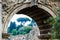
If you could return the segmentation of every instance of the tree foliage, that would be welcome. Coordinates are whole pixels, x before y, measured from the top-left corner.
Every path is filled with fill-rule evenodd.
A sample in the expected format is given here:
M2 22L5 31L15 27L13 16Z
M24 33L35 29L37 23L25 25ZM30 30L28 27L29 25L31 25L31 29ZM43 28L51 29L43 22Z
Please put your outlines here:
M58 14L55 18L51 17L46 21L49 21L52 26L52 30L51 35L52 33L51 38L52 39L60 39L60 9L57 9L58 13L57 11Z

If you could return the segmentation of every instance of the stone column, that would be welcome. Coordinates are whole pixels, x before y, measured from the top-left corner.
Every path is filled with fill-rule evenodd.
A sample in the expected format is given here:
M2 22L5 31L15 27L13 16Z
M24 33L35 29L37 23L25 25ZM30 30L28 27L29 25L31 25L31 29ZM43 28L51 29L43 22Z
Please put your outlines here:
M2 40L2 3L1 2L3 1L0 0L0 40Z

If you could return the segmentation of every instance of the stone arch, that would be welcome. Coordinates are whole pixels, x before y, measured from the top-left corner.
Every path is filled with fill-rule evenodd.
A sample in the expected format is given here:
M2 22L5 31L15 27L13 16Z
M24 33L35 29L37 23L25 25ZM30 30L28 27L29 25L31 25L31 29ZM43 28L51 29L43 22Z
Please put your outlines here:
M7 26L8 26L8 24L11 18L12 18L12 16L21 10L28 7L31 7L31 5L30 4L28 5L25 4L25 5L23 5L15 9L9 16L7 19L6 24L4 24L5 26L4 26L4 30L3 31L5 33L7 32ZM56 14L52 10L45 6L43 5L38 4L38 8L42 9L48 12L52 17L56 17ZM29 6L30 5L30 6Z

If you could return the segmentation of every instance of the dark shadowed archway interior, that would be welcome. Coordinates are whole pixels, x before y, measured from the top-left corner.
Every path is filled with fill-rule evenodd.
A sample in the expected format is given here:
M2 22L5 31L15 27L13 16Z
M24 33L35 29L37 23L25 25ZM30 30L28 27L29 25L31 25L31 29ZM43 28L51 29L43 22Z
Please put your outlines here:
M40 34L42 34L38 37L42 39L45 38L47 39L50 38L50 35L47 34L52 31L50 30L51 26L49 23L47 23L43 22L48 19L50 17L51 17L50 13L49 13L46 11L42 9L37 6L31 6L33 7L28 7L21 10L17 13L15 14L24 14L32 18L36 21L38 26L40 30ZM42 25L42 26L41 27L41 25Z

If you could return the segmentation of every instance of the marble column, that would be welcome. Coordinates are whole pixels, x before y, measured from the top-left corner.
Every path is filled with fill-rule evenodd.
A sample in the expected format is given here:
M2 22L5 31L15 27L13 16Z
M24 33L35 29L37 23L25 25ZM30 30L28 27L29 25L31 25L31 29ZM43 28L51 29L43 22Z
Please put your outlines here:
M2 40L2 3L1 2L3 1L0 0L0 40Z

